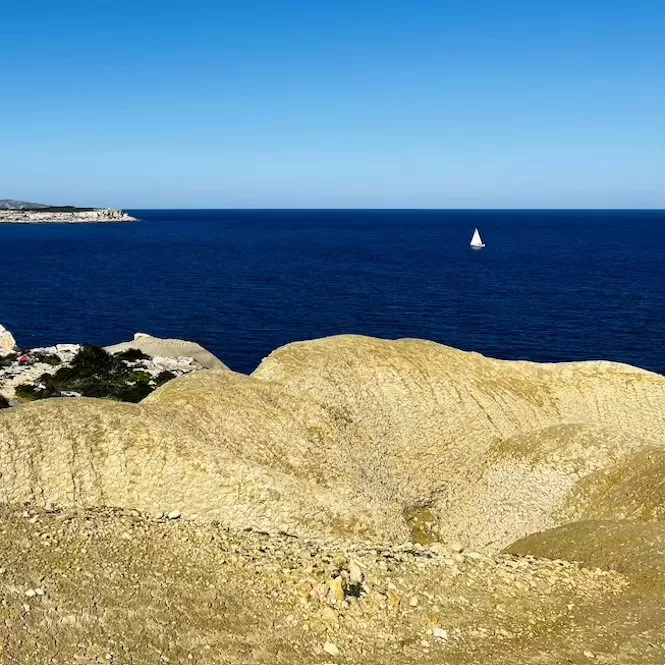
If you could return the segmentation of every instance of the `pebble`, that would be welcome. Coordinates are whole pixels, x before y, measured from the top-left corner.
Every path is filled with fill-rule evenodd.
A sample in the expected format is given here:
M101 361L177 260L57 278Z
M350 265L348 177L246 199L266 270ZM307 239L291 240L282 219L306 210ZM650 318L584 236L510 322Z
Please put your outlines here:
M170 512L167 515L167 519L171 520L175 520L179 519L182 515L180 511L175 510Z
M349 566L349 573L350 581L355 584L360 584L363 580L363 574L361 569L359 565L355 562L351 562Z
M589 659L595 659L595 655L593 652L586 650L583 653L584 656Z
M437 638L441 640L446 641L449 639L449 634L447 630L440 627L435 627L432 631L432 635Z
M330 642L326 642L323 646L323 651L329 655L335 657L339 656L341 653L338 647L334 643Z
M330 595L333 600L340 602L345 599L345 592L343 578L340 576L338 576L329 582Z

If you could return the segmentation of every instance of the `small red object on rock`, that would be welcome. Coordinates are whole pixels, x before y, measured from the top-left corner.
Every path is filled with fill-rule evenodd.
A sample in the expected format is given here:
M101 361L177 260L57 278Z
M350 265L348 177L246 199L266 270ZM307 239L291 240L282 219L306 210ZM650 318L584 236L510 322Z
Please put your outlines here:
M22 365L30 363L32 360L29 355L25 354L21 356L20 356L18 360L18 363Z

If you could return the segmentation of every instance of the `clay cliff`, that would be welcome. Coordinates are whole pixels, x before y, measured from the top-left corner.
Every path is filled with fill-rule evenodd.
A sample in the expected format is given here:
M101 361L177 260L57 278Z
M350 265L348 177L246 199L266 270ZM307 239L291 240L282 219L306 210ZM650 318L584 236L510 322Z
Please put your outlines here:
M173 602L199 617L181 633L186 645L160 643L158 654L204 662L447 662L527 662L663 662L657 626L663 617L661 597L654 590L663 579L655 560L662 555L665 377L608 361L549 365L495 360L425 341L344 336L287 345L271 353L250 377L223 368L198 372L170 381L137 405L90 399L53 399L0 412L0 502L6 507L6 555L52 571L54 565L41 548L23 547L45 529L63 557L76 558L83 574L87 569L81 546L86 541L117 582L111 591L93 570L91 578L116 633L125 631L137 662L149 662L117 604L131 575L138 579L152 566L160 575L144 582L151 591L141 602L168 624ZM224 603L195 609L197 593L206 596L213 579L222 579ZM89 613L87 601L68 597L63 580L51 582L54 604L60 598ZM74 618L71 656L86 633ZM194 647L204 643L233 651L229 658ZM629 564L631 543L644 562L639 572ZM96 654L105 632L101 620L90 646ZM642 633L633 635L630 616L639 616ZM154 624L147 632L158 642L166 638ZM257 618L245 624L238 618L245 610ZM195 570L208 583L194 589ZM598 637L599 625L614 626Z

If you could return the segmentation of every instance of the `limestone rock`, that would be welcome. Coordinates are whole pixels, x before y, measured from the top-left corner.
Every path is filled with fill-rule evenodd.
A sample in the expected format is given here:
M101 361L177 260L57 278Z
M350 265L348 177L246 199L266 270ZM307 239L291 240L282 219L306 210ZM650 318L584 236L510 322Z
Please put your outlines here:
M336 657L340 655L341 653L338 647L334 643L330 642L326 642L323 646L323 651L327 654L331 656Z
M104 348L111 353L117 353L131 348L139 350L148 355L166 358L182 357L195 359L203 369L227 369L223 362L197 343L178 339L167 339L154 337L145 333L136 333L132 341L119 343Z
M16 349L16 342L13 336L10 331L0 324L0 355L6 354L11 352Z
M47 400L0 413L0 503L36 502L66 506L119 506L162 515L177 506L184 514L234 527L286 532L302 537L403 542L410 537L408 515L423 514L435 527L432 536L470 550L495 552L527 534L585 518L622 519L635 515L658 519L657 460L665 440L665 377L616 363L572 363L556 365L500 361L419 340L385 341L351 335L288 345L272 353L249 378L226 369L197 372L168 382L137 406L98 400ZM143 337L125 345L147 344L145 353L156 353L153 344L168 346L171 342ZM636 471L642 482L638 495L629 491L635 469L651 464L649 472ZM614 500L604 504L601 498L620 485Z

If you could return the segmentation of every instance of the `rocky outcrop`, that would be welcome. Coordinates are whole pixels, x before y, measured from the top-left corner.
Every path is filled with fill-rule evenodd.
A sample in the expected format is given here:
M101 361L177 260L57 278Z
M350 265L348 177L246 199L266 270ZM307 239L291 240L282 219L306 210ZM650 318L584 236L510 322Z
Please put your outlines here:
M121 210L108 209L75 211L62 212L58 211L50 211L11 209L4 210L0 209L0 223L90 223L113 222L133 222L140 221Z
M133 662L226 662L229 652L241 663L343 662L382 663L506 663L664 662L661 641L663 568L652 561L662 555L665 444L665 377L620 364L599 362L552 365L500 361L418 340L386 341L352 335L288 345L272 353L250 377L222 368L196 372L168 382L137 405L90 399L51 399L0 412L0 502L4 507L0 561L21 562L0 570L0 599L10 622L0 626L0 642L13 659L25 651L64 659L114 659L117 652ZM143 336L127 345L158 343Z
M65 403L54 399L0 416L0 454L7 469L0 487L0 501L18 503L37 497L41 505L117 505L155 513L179 509L185 514L222 521L234 527L286 531L306 537L406 539L411 531L421 540L455 541L492 552L531 532L584 518L582 511L565 507L576 502L584 479L592 479L585 495L593 494L593 481L643 449L662 449L664 437L665 378L630 367L608 363L553 365L497 361L427 342L411 340L393 342L350 336L293 344L273 352L250 378L227 370L198 373L169 382L136 407L93 400Z
M16 348L16 342L13 336L10 331L0 324L0 355L4 355L13 352Z
M0 487L0 503L22 504L36 499L40 505L77 506L103 505L133 507L148 513L166 513L178 509L188 518L216 519L238 529L249 527L307 535L406 539L409 534L396 508L384 505L362 488L361 480L351 461L345 459L339 439L350 436L337 414L304 397L296 403L288 389L223 370L200 372L169 382L138 406L90 399L66 400L56 399L25 405L0 417L0 459L4 470Z
M201 368L210 369L228 369L224 363L207 350L195 342L173 339L158 338L145 333L136 333L132 341L124 342L105 347L110 353L117 353L131 348L139 350L152 357L177 359L178 358L193 358Z
M198 344L175 339L159 339L138 332L133 342L122 343L106 348L117 354L132 349L142 351L134 357L125 353L121 356L126 367L132 371L127 374L126 387L136 384L138 375L151 391L169 377L181 376L205 368L225 368L224 364ZM84 348L77 344L58 344L50 347L41 347L24 350L20 356L14 354L12 359L6 356L0 367L0 395L11 401L17 399L16 390L20 385L34 386L37 397L48 388L49 379L47 375L55 375L61 368L71 368L76 355ZM97 388L103 388L104 378L103 373L95 373ZM80 393L68 388L60 395L80 398ZM145 396L146 392L136 394L134 402ZM54 394L49 389L44 396L58 396L58 391ZM95 382L90 380L86 386L89 390ZM104 394L93 390L94 395Z
M362 431L364 442L346 453L357 458L374 485L400 504L404 512L425 512L433 530L429 537L460 542L490 550L506 545L527 533L563 523L560 511L578 482L585 476L609 468L645 445L662 446L665 439L665 377L620 364L600 362L542 365L534 363L500 361L418 340L387 341L351 336L291 344L276 351L254 372L253 377L276 381L343 412Z
M616 571L649 585L652 593L661 595L665 589L665 529L662 522L649 522L616 520L610 521L594 520L574 522L549 530L529 535L506 548L505 553L552 559L567 559L582 563L589 567Z

